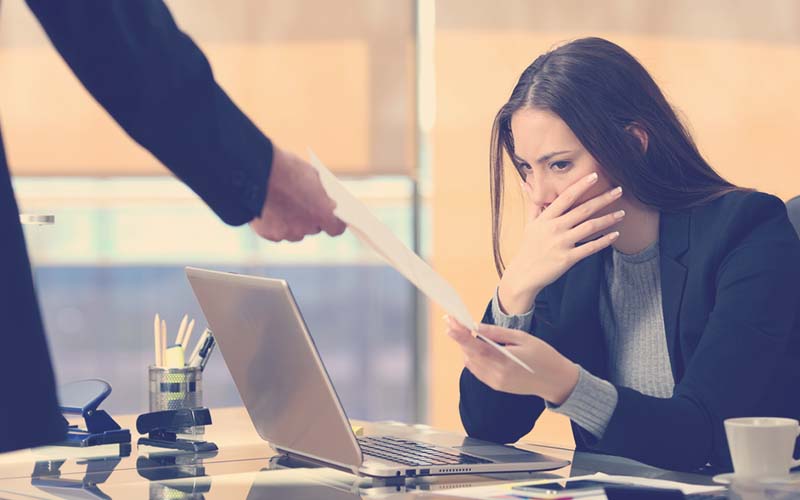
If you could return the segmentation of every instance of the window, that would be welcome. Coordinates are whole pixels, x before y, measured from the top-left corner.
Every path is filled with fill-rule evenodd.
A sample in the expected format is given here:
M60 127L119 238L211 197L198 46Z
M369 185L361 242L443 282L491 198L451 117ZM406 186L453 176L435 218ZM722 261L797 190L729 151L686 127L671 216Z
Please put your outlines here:
M83 378L104 378L114 387L106 407L113 413L139 413L147 410L147 366L153 362L152 341L153 314L160 313L173 337L184 312L197 319L195 339L206 323L183 272L183 266L190 265L286 279L290 284L323 359L350 417L414 421L415 288L348 233L339 238L315 237L297 244L274 244L259 239L246 227L227 227L182 184L171 178L16 178L15 187L23 212L45 212L57 215L54 226L26 226L25 231L55 370L60 383ZM345 182L409 246L412 228L412 182L406 177L379 177ZM212 407L242 404L221 356L216 352L204 374L204 405Z

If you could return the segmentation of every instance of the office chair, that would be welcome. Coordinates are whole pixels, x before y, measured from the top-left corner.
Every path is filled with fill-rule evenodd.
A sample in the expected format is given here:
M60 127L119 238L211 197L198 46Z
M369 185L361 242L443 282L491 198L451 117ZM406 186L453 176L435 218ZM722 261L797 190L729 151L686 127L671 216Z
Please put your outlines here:
M797 196L786 202L786 204L789 218L794 227L800 237L800 196Z

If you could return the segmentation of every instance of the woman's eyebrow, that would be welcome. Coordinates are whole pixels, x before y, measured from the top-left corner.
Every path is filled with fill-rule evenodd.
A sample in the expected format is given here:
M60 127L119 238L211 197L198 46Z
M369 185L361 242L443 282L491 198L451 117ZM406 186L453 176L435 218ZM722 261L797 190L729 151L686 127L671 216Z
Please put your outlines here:
M567 150L561 150L563 151L559 151L551 152L540 157L535 161L540 164L541 164L545 163L553 157L559 155L567 153L571 153L573 151Z
M517 155L515 154L517 153L512 153L512 159L518 164L528 164L528 162Z

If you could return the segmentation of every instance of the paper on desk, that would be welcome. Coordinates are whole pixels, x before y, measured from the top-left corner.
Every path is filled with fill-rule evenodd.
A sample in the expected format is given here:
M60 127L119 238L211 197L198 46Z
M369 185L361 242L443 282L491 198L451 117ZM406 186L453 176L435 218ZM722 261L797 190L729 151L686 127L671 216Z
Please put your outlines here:
M717 485L699 485L688 483L669 480L630 476L610 475L600 472L582 478L585 479L648 487L670 489L680 489L684 494L705 493L724 490L725 487Z
M362 242L371 248L433 301L459 322L477 333L477 325L455 289L414 252L399 240L390 229L374 216L364 204L349 192L311 150L309 150L311 163L318 172L323 186L330 198L334 200L337 206L334 212ZM527 370L533 373L532 369L502 346L478 333L480 338L493 346L506 356Z
M594 474L567 478L571 481L578 480L591 480L619 484L668 489L680 489L684 495L698 493L706 493L725 490L720 486L706 486L666 480L629 476L610 475L598 472ZM516 486L529 485L539 483L547 483L564 480L549 478L536 481L524 481L454 489L440 492L442 496L454 496L460 498L506 500L517 500L521 498L533 498L526 495L524 491L512 489ZM596 495L581 497L582 500L599 500L608 498L604 493L600 492Z

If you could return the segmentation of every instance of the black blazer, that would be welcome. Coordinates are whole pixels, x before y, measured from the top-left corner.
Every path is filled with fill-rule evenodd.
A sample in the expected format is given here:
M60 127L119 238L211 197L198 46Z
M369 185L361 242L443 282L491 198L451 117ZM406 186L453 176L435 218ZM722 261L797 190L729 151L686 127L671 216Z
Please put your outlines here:
M660 467L691 470L709 463L723 470L731 467L722 420L739 416L773 416L800 417L800 241L789 222L784 204L777 198L760 192L732 192L702 207L678 213L662 213L660 227L660 262L663 311L668 350L676 386L672 398L658 399L618 385L618 404L601 441L572 423L577 448L624 456ZM599 319L599 291L603 278L602 253L581 261L537 296L531 332L589 371L607 380L607 355ZM545 407L542 398L493 391L465 369L461 377L460 414L468 435L497 442L513 442L528 433ZM490 306L482 321L493 323Z
M216 83L207 60L190 38L179 30L162 0L128 0L76 1L27 0L29 6L64 59L89 92L139 144L146 148L192 189L228 224L244 224L259 214L264 201L272 156L272 145ZM57 441L65 436L65 424L58 411L54 380L8 170L0 142L0 316L3 320L0 372L0 452ZM92 147L90 137L85 147Z

